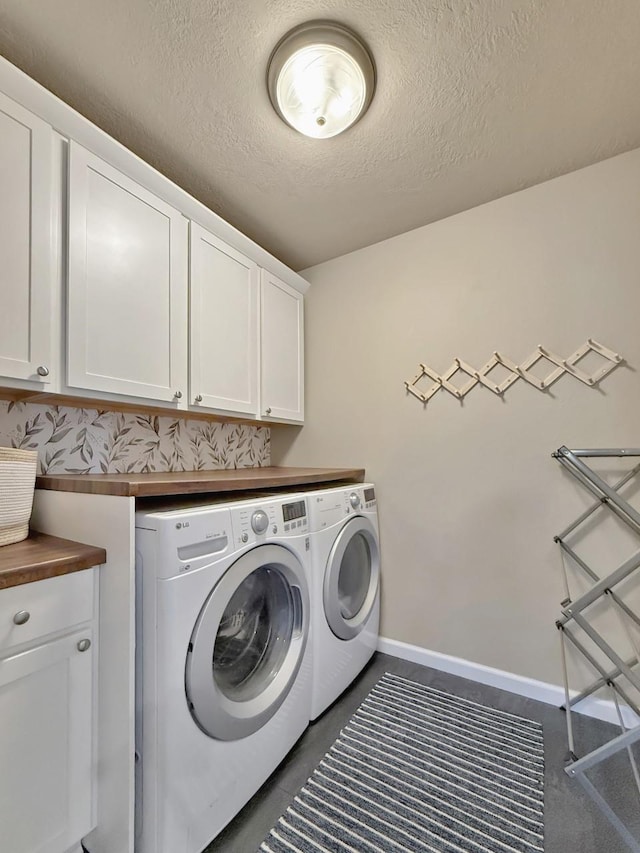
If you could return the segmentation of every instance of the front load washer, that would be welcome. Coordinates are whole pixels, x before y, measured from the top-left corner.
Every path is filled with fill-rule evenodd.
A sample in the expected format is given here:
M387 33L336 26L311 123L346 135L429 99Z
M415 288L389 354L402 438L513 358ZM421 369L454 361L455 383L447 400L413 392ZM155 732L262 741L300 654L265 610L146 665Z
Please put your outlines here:
M308 493L311 534L311 602L312 608L313 682L311 720L315 720L352 682L374 653L378 641L380 598L380 554L378 517L374 485L357 484L352 486L319 490Z
M298 495L293 499L282 497L136 512L137 647L136 652L136 853L200 853L267 779L309 724L311 705L312 651L310 642L309 545L306 497Z

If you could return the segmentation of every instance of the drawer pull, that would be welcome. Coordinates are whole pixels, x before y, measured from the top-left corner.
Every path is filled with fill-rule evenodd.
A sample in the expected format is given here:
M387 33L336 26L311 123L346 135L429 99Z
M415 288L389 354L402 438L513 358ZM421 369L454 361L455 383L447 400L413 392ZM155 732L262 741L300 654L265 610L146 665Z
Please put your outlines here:
M17 625L23 625L29 621L30 617L30 612L23 610L16 612L13 618L13 622Z
M77 644L78 651L83 652L87 651L91 645L91 641L87 638L80 640Z

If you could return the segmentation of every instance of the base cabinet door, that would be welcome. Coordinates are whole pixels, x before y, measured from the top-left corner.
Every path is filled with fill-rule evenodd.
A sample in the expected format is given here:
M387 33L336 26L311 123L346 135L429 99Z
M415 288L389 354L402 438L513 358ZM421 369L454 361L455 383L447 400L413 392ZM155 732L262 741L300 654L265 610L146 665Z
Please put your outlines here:
M256 415L258 407L258 305L259 269L256 264L218 238L196 224L191 222L190 263L190 404L229 412Z
M0 274L0 377L33 382L36 388L46 387L52 378L51 318L53 285L52 204L52 177L53 147L51 127L10 99L0 93L0 256L2 267Z
M145 398L156 401L186 404L187 378L188 223L180 212L117 170L72 141L69 158L68 356L67 381L74 388Z
M0 660L0 849L12 853L65 853L92 828L92 647L80 652L91 638L91 631L85 630L35 647Z
M303 295L267 271L261 270L261 417L265 419L276 419L297 422L304 421L304 349L303 326Z

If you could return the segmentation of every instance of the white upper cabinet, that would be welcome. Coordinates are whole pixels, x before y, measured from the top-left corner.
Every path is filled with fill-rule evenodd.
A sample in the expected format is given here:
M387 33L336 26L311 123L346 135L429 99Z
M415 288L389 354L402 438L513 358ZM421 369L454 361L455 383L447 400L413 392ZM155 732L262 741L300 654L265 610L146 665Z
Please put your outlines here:
M0 93L0 376L37 383L34 387L46 386L52 379L52 352L51 329L54 254L52 242L52 167L53 151L51 127L10 99Z
M70 142L68 196L69 218L67 383L74 388L186 405L187 391L187 277L188 223L180 212L76 143Z
M256 415L258 408L258 304L259 266L195 223L191 223L190 264L190 404L223 411Z
M218 411L256 416L263 420L303 421L303 295L243 255L193 222L191 226L190 295L190 405Z
M304 374L303 295L264 269L261 274L261 418L302 422L304 418Z
M35 83L0 58L0 386L69 395L82 399L111 400L257 419L301 423L303 419L303 294L309 286L302 278Z

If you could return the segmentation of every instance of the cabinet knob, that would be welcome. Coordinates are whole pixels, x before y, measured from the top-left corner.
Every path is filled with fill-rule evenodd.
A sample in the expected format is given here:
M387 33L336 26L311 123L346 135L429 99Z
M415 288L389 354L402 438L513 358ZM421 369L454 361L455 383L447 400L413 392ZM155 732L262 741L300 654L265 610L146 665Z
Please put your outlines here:
M41 365L37 367L37 374L42 377L44 377L48 376L50 371L49 370L45 365Z
M30 617L30 612L23 610L16 612L13 618L13 622L17 625L22 625L29 621Z
M267 415L270 415L272 411L271 407L267 407L265 411L266 416Z
M203 395L199 394L195 396L195 402L197 403L201 403L203 399Z
M177 399L181 399L182 397L183 396L181 391L179 390L178 390L174 392L174 398Z
M77 646L78 651L83 652L87 651L91 647L91 643L90 639L85 638L78 641Z

